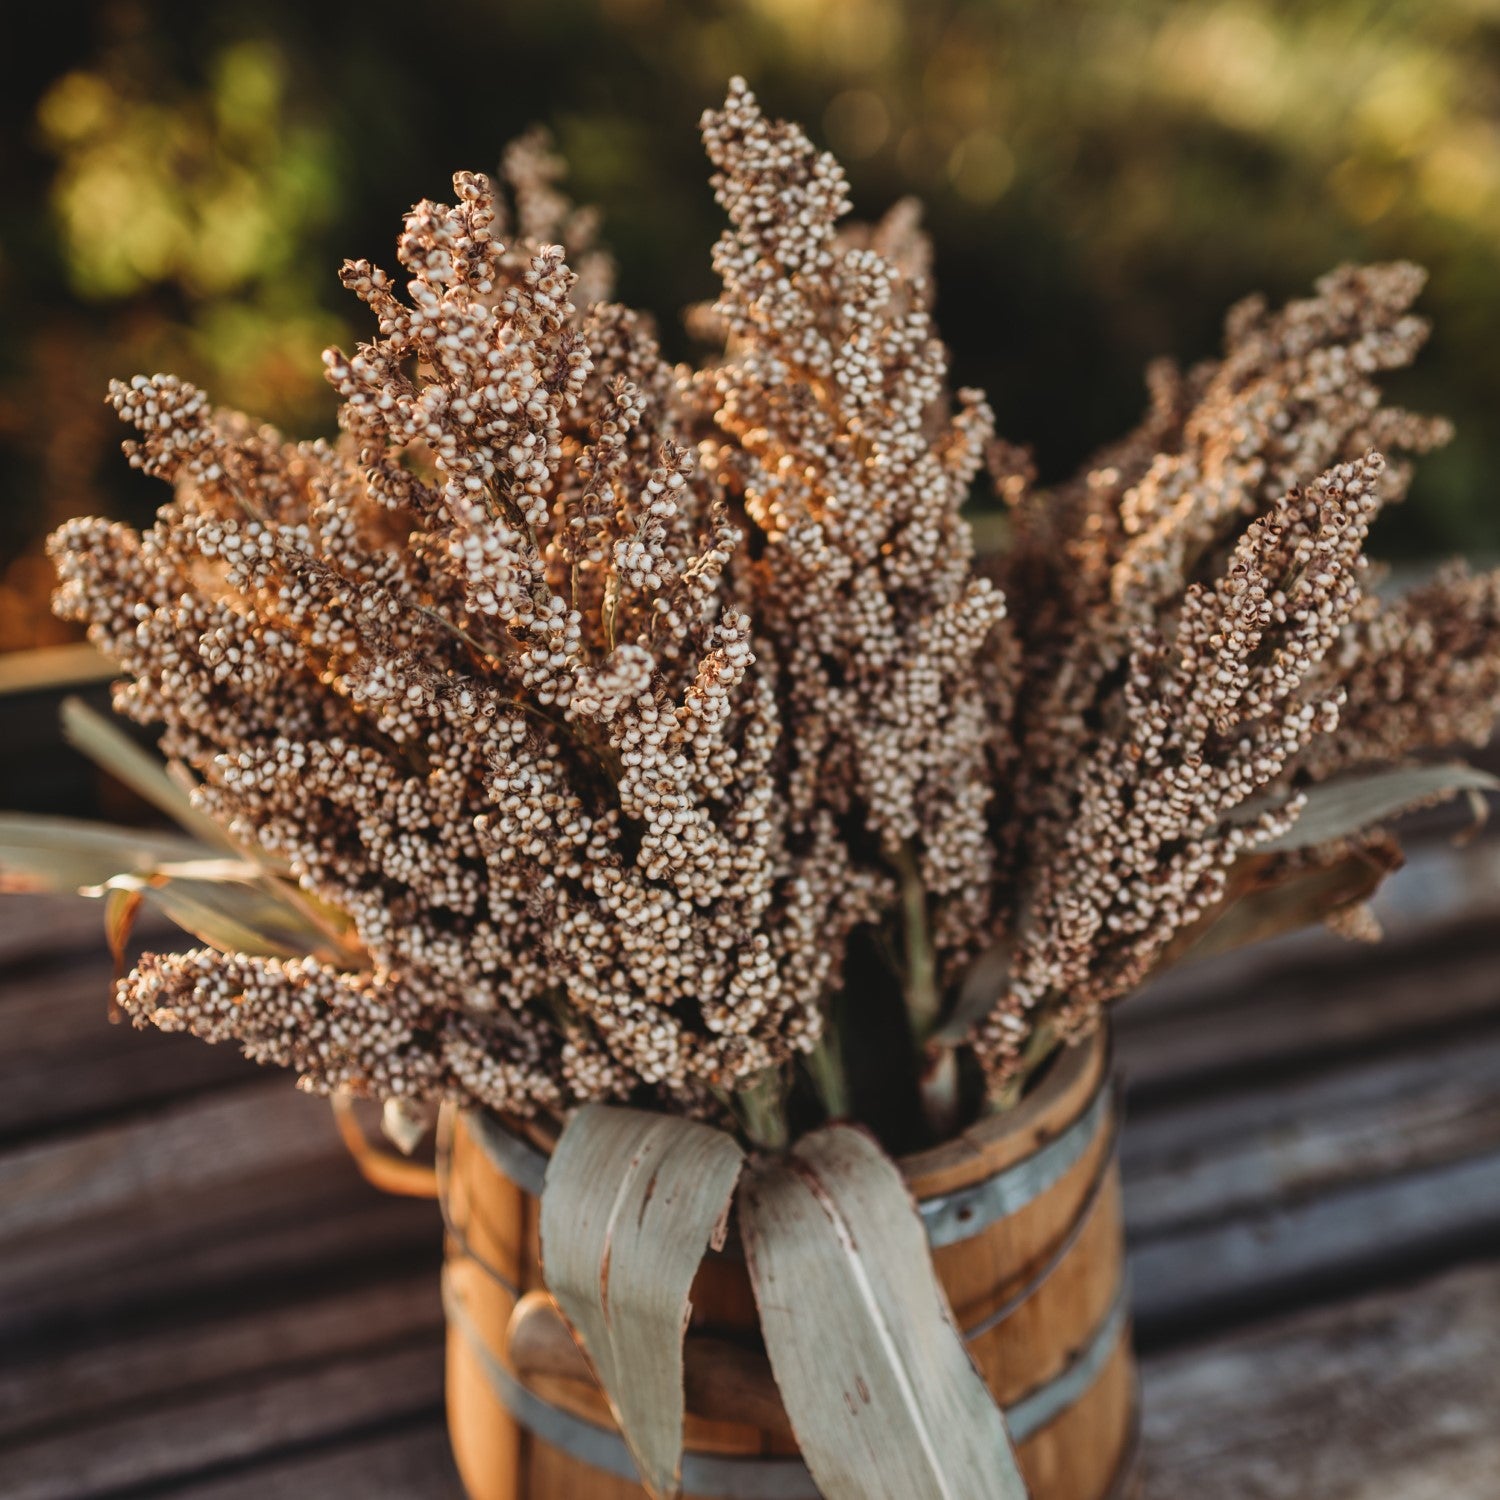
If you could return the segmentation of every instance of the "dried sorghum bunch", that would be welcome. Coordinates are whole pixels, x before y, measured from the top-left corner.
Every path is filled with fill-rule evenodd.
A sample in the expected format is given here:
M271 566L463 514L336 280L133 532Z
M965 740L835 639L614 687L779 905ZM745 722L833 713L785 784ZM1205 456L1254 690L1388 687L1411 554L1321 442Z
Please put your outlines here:
M993 568L1012 604L1000 653L1013 676L993 742L1001 931L1010 956L1007 985L976 1039L995 1087L1048 1038L1087 1034L1104 1005L1139 985L1174 944L1235 892L1232 873L1295 819L1298 790L1347 768L1392 761L1456 739L1483 742L1500 708L1500 617L1494 608L1498 578L1446 577L1392 605L1363 589L1365 535L1380 506L1403 495L1410 471L1378 453L1421 452L1447 439L1447 423L1384 405L1376 376L1410 362L1428 330L1409 310L1425 278L1414 266L1344 268L1322 279L1314 296L1273 313L1253 298L1229 314L1224 358L1183 375L1164 363L1151 371L1152 407L1140 429L1053 494L1034 491L1022 455L1000 446L990 454L996 489L1011 508L1012 544ZM1338 858L1344 844L1281 859L1286 868Z
M950 411L946 353L931 324L924 252L908 210L901 206L871 234L838 236L837 223L848 207L843 174L796 126L767 123L746 91L736 86L722 112L707 117L703 128L717 192L732 224L714 252L724 291L714 308L725 343L725 356L698 379L714 423L734 440L720 454L753 529L766 543L751 583L757 629L774 642L784 678L791 815L799 827L853 816L874 837L890 866L919 881L940 912L939 942L950 960L974 948L981 938L993 865L986 831L988 711L976 662L1004 607L999 591L974 571L972 537L959 512L982 465L993 422L980 392L964 390Z
M325 361L342 403L339 441L290 444L167 376L114 387L114 405L139 431L130 460L176 490L149 531L77 520L54 537L59 603L123 669L120 710L162 727L162 749L227 835L348 924L349 961L215 952L146 957L119 989L126 1011L297 1068L307 1086L404 1099L457 1098L520 1114L624 1097L705 1115L781 1103L791 1062L803 1057L831 1106L839 1063L828 1022L856 931L889 954L919 1050L957 1003L995 1099L1051 1044L1083 1035L1237 893L1243 869L1314 867L1344 850L1263 851L1295 825L1305 787L1350 768L1489 733L1500 697L1500 580L1451 573L1389 607L1361 589L1368 524L1407 479L1395 456L1442 441L1444 426L1382 405L1376 375L1410 360L1425 332L1410 310L1421 275L1404 266L1339 271L1279 314L1250 302L1230 316L1225 358L1184 376L1160 367L1143 427L1069 484L1038 492L1023 452L994 440L983 397L949 390L921 237L905 204L874 228L843 227L848 188L837 164L736 85L702 127L728 227L713 256L723 289L692 323L717 349L696 368L666 363L645 318L609 302L609 265L538 137L507 153L505 194L478 174L455 177L455 205L418 204L398 244L405 287L368 261L347 263L342 279L375 315L375 339ZM981 568L962 511L986 459L1011 523L1010 547ZM1002 981L974 997L972 960L1000 952ZM862 998L850 984L842 1024L860 1026Z
M517 1112L649 1087L678 1107L697 1108L817 1042L846 934L890 901L886 852L913 850L942 894L983 863L984 713L973 664L999 606L993 586L970 576L968 530L957 516L987 435L976 399L937 441L946 370L915 284L873 250L834 237L845 196L837 167L794 130L766 125L745 89L704 124L733 226L719 249L731 343L723 366L696 374L665 365L643 319L607 302L575 305L576 282L551 234L581 232L550 189L551 165L532 143L508 159L518 224L506 235L496 192L481 176L457 177L457 206L417 205L400 240L406 299L379 268L354 261L343 279L375 312L379 338L326 364L343 404L341 443L289 445L164 376L115 388L115 407L141 430L131 461L177 488L150 532L80 520L53 540L63 583L58 600L126 670L121 709L164 726L163 751L197 777L202 808L353 921L370 973L203 954L144 963L121 988L132 1014L244 1040L256 1054L294 1062L313 1086L424 1094L456 1091ZM943 766L965 759L973 788L956 814ZM818 475L800 489L788 477L793 458Z

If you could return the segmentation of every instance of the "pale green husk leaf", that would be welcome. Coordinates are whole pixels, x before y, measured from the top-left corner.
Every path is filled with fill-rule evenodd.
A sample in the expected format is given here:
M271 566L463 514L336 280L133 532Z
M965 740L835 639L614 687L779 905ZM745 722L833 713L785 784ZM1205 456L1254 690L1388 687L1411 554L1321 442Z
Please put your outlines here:
M540 1237L545 1281L597 1375L647 1488L658 1498L677 1495L683 1444L684 1390L683 1346L692 1281L710 1244L721 1243L744 1154L728 1134L684 1118L591 1104L578 1111L562 1133L547 1170L541 1204Z
M103 891L137 891L144 901L201 942L225 952L286 959L313 956L336 961L327 934L260 880L254 867L228 861L203 861L182 865L167 865L148 876L122 875L101 883Z
M0 890L19 892L74 893L86 887L100 887L122 873L149 875L165 864L175 864L215 857L218 852L187 836L125 828L64 818L0 813Z
M801 1139L786 1158L747 1167L739 1197L739 1220L768 1353L805 1461L826 1500L1024 1500L1026 1492L1003 1416L969 1357L937 1281L919 1216L897 1168L864 1130L834 1124Z
M70 697L63 702L60 715L65 738L73 746L183 828L187 833L218 849L234 848L226 832L213 820L193 806L188 792L174 781L160 759L141 747L107 716L99 713L78 697Z
M1408 766L1351 776L1313 786L1304 792L1305 804L1288 832L1256 846L1256 852L1285 852L1308 848L1353 836L1416 807L1467 792L1500 791L1500 779L1462 762L1436 765Z

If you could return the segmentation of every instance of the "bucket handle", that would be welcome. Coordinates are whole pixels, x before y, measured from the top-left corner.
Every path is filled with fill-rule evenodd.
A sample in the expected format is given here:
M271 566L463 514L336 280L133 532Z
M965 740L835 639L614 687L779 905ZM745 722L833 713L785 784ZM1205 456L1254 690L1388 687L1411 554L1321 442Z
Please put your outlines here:
M440 1195L436 1168L407 1160L393 1151L372 1142L356 1117L352 1096L341 1092L332 1095L330 1100L335 1120L344 1144L361 1175L378 1190L394 1195L434 1200Z

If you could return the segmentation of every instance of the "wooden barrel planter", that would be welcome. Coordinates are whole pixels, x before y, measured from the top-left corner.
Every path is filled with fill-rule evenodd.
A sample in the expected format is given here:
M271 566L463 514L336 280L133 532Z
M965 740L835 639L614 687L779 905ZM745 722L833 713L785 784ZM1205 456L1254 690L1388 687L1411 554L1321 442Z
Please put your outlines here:
M1101 1039L1061 1055L1037 1089L1014 1112L980 1122L950 1143L900 1162L924 1216L938 1274L976 1364L1006 1412L1033 1500L1119 1500L1131 1492L1136 1416L1134 1367L1128 1327L1114 1099L1107 1042ZM644 1494L604 1398L542 1289L537 1247L538 1202L545 1153L488 1118L470 1116L456 1122L445 1162L448 1419L457 1463L471 1500L639 1500ZM760 1348L756 1310L743 1264L732 1244L705 1262L694 1285L686 1354L685 1494L696 1500L817 1500Z

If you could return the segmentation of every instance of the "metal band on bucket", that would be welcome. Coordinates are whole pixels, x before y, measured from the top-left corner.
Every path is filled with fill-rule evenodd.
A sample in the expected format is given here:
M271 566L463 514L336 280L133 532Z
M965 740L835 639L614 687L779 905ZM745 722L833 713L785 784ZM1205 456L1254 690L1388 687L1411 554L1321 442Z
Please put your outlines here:
M979 1234L999 1220L1015 1214L1056 1185L1085 1155L1110 1114L1114 1094L1106 1067L1083 1109L1060 1133L1026 1157L980 1181L949 1192L916 1200L930 1244L937 1248L960 1243ZM492 1166L529 1195L541 1197L548 1159L542 1151L506 1128L496 1117L480 1111L465 1113L465 1126Z
M1068 1230L1028 1281L976 1322L960 1326L965 1343L975 1341L1008 1319L1036 1294L1072 1252L1085 1231L1102 1196L1118 1149L1120 1106L1118 1089L1107 1081L1107 1071L1081 1111L1063 1131L1031 1155L971 1187L917 1201L931 1245L952 1245L976 1235L1008 1213L1015 1213L1054 1186L1086 1153L1106 1121L1110 1132L1093 1177ZM492 1166L525 1192L540 1197L547 1161L545 1154L481 1112L466 1114L466 1126ZM445 1228L459 1253L474 1262L515 1299L522 1291L503 1272L485 1262L470 1244L463 1227L448 1212L445 1153L440 1150L438 1175ZM724 1253L737 1253L738 1246L731 1242Z
M486 1344L453 1278L444 1271L443 1300L449 1325L462 1337L494 1393L516 1421L543 1442L584 1463L628 1481L639 1482L638 1472L621 1435L549 1402L518 1380ZM819 1500L819 1492L801 1458L715 1454L686 1450L683 1456L681 1476L683 1492L723 1500ZM1125 1332L1128 1314L1128 1288L1123 1279L1114 1301L1085 1345L1059 1374L1004 1408L1012 1440L1020 1445L1076 1403L1097 1381ZM1131 1466L1128 1461L1121 1464L1121 1476L1105 1500L1121 1492Z
M978 1182L944 1194L918 1199L918 1205L930 1244L935 1248L956 1244L975 1236L998 1221L1014 1215L1055 1186L1085 1155L1110 1113L1112 1093L1105 1072L1083 1110L1062 1132L1028 1156Z

